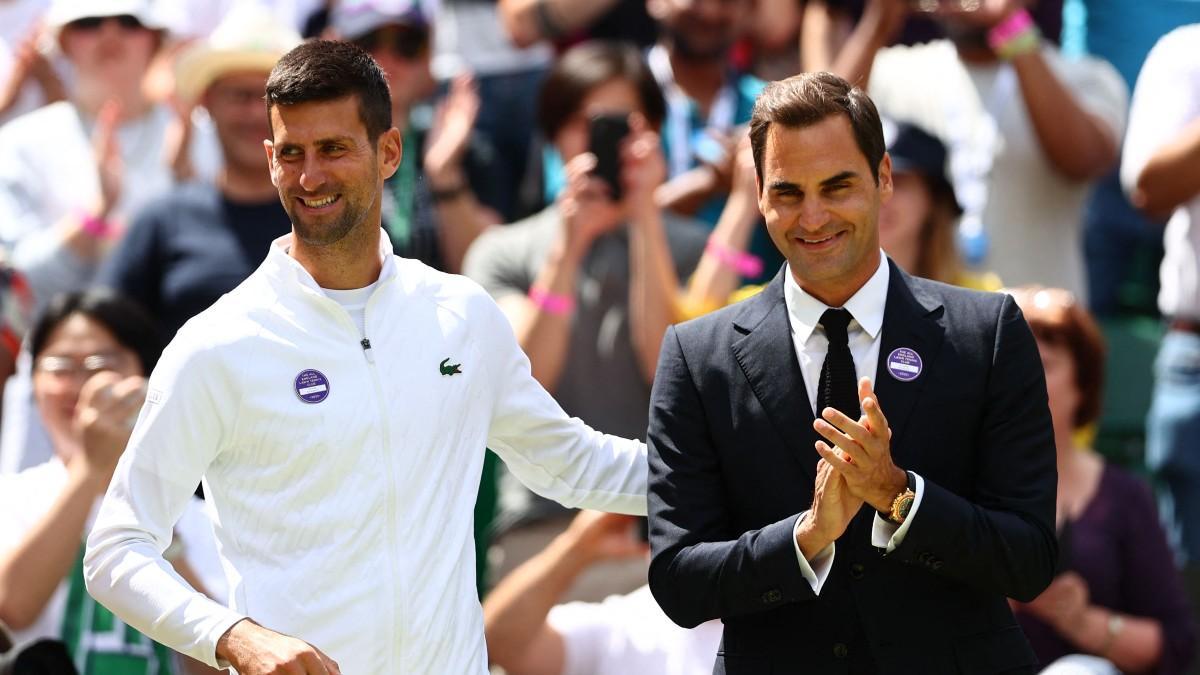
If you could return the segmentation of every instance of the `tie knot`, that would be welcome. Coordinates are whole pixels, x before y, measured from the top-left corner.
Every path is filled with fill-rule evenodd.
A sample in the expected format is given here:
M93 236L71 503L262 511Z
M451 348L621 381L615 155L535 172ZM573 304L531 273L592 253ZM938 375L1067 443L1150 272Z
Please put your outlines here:
M852 318L851 314L846 309L828 309L823 314L820 321L820 325L824 328L825 334L831 345L848 345L848 336L847 331L848 325Z

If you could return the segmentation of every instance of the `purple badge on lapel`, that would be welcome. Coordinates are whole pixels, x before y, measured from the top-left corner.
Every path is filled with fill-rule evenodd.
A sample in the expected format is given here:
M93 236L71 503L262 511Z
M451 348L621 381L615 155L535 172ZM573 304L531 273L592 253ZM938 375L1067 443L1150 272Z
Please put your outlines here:
M923 365L921 357L912 349L902 347L894 350L889 354L886 364L888 372L896 379L905 382L913 381L922 373Z
M328 397L330 388L328 379L321 372L311 369L305 369L295 377L294 385L297 396L305 403L313 404L320 403Z

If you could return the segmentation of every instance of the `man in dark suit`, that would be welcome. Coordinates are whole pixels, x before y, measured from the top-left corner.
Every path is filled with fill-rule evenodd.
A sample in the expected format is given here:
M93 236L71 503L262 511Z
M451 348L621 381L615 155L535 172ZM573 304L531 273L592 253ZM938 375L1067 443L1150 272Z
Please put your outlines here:
M1035 659L1005 599L1030 600L1048 585L1055 569L1055 451L1044 380L1036 344L1019 310L1007 295L977 293L906 275L878 249L879 204L892 196L891 169L877 112L865 94L832 74L803 74L768 86L757 101L750 128L761 206L771 238L789 262L757 297L668 330L652 393L649 434L650 480L651 590L668 616L687 627L718 616L726 624L715 673L1032 673Z

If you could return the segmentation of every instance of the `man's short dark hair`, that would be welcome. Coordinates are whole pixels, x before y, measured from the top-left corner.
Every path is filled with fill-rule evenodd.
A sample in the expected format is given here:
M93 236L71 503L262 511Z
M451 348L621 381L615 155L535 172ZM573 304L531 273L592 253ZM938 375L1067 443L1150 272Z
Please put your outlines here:
M875 106L866 93L839 77L827 72L801 74L771 83L765 88L756 101L752 113L749 132L757 177L762 185L765 146L770 126L776 124L790 128L802 128L814 125L833 115L844 115L849 119L858 147L865 157L876 183L879 177L878 171L885 149L881 120Z
M272 69L266 85L266 101L268 117L273 106L287 106L311 102L325 102L355 96L358 101L360 118L371 141L376 141L380 135L392 127L391 98L386 78L382 70L369 54L351 43L337 41L315 40L303 43L285 54Z
M593 41L579 44L566 52L552 67L541 88L537 106L539 128L546 140L551 141L579 110L587 94L602 85L617 79L628 80L636 90L648 124L657 131L666 116L666 106L661 89L638 49L630 44L607 41Z

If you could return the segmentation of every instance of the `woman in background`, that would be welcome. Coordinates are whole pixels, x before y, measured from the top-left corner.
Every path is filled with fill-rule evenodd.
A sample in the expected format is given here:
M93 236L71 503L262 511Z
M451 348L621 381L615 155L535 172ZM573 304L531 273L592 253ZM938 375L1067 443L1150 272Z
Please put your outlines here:
M1017 618L1047 673L1084 673L1097 675L1152 672L1166 675L1185 672L1195 650L1191 619L1182 585L1148 485L1133 475L1104 461L1101 456L1078 443L1078 431L1094 423L1100 412L1105 348L1097 324L1066 290L1024 286L1011 291L1035 335L1044 368L1058 459L1057 521L1060 541L1060 572L1048 589L1028 604L1014 603Z

